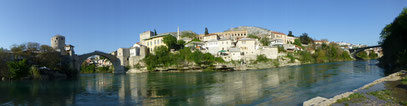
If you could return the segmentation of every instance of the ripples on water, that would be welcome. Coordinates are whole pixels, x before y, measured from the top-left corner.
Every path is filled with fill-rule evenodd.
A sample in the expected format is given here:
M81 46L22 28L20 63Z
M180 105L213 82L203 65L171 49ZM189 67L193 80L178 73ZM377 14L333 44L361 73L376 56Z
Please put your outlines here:
M318 96L329 97L358 88L374 80L384 76L383 70L375 65L376 60L370 60L368 61L356 61L305 65L268 69L244 71L224 72L206 72L168 73L164 72L160 73L117 74L82 74L80 78L76 80L42 81L24 81L0 82L0 104L47 105L59 105L63 104L72 105L115 105L119 104L126 105L301 105L303 101Z

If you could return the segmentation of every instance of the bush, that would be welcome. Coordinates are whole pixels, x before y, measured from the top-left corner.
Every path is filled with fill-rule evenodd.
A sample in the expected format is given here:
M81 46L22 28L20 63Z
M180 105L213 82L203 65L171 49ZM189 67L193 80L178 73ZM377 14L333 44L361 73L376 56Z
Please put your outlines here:
M276 46L278 47L278 51L279 53L282 52L286 52L286 51L283 46Z
M314 62L320 63L327 62L345 61L350 60L352 59L349 54L349 53L343 50L336 44L330 44L328 45L322 45L318 48L316 49L314 54L311 56L314 58Z
M41 76L40 71L37 67L33 66L31 66L30 71L30 73L33 79L41 79Z
M146 64L148 70L153 70L158 67L167 67L177 65L175 66L182 65L189 65L190 62L192 62L199 66L210 66L214 64L215 63L221 63L225 61L222 58L213 56L209 53L203 53L199 51L196 51L192 52L190 48L184 48L179 50L179 52L175 53L170 53L168 49L164 46L160 46L155 49L154 54L150 54L146 56L143 60Z
M311 53L306 51L301 51L299 54L301 55L299 61L300 59L301 63L313 63L314 62L314 58L313 58Z
M256 62L266 62L270 60L266 57L266 56L262 54L263 55L257 55L255 63Z
M369 54L369 58L372 59L378 58L378 54L373 51L372 50Z
M270 42L269 38L265 37L264 37L260 39L260 43L264 46L269 46L271 42Z
M295 62L295 58L293 54L294 53L287 53L287 57L290 59L290 63L294 63Z
M94 64L88 64L84 62L81 66L81 73L95 73L96 69L96 65Z
M276 61L273 61L273 65L276 67L279 67L280 64L278 60L274 60Z
M29 70L30 66L28 65L26 60L24 58L23 60L14 62L9 62L7 63L10 74L9 78L10 77L12 79L18 79L23 77L27 77L28 73L29 75Z

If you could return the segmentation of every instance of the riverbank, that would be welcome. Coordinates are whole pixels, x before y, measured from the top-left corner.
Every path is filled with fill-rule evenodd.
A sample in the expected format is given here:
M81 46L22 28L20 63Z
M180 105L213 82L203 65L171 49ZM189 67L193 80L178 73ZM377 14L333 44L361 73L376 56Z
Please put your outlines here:
M213 67L209 68L205 68L193 66L181 67L160 68L157 68L157 69L153 71L149 71L145 68L141 68L137 69L136 68L130 69L125 73L135 73L154 72L194 72L213 71L242 71L259 69L263 69L280 67L293 66L300 65L304 65L297 61L297 62L290 63L286 63L280 64L280 63L277 65L272 62L265 62L253 64L234 64L230 63L226 64L218 64ZM309 64L311 63L306 63Z
M361 105L400 105L405 101L407 100L403 100L397 99L395 95L391 91L391 89L399 88L402 87L398 85L389 87L390 88L382 87L378 87L376 86L381 86L385 83L389 83L393 85L395 84L393 83L400 83L401 78L406 75L407 71L403 70L400 71L395 73L394 73L382 78L376 80L350 92L346 92L328 99L329 98L320 97L316 97L304 102L303 105L306 106L317 106L338 105L350 105L348 104ZM402 104L405 105L407 104Z

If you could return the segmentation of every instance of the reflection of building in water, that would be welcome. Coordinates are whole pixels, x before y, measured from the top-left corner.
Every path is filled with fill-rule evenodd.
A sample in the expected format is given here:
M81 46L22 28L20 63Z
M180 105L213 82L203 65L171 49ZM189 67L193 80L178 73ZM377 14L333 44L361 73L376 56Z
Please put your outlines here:
M137 74L137 76L134 74L130 74L129 77L122 77L120 81L120 87L118 93L119 98L119 102L122 104L132 104L151 105L163 105L168 104L168 98L163 98L168 96L164 96L159 93L162 89L158 89L153 86L149 85L148 84L148 73L143 73L141 74Z
M89 81L83 80L86 81L81 83L84 84L85 87L84 88L88 91L101 92L105 92L104 90L107 88L111 88L113 86L112 82L113 84L113 79L111 74L95 74L95 77L88 77L90 78L94 78L95 81Z

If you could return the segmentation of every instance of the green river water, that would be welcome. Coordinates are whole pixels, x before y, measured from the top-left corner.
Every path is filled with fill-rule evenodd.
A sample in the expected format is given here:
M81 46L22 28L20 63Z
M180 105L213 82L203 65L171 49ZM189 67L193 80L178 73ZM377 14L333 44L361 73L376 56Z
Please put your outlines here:
M303 102L317 96L328 97L332 97L341 93L353 90L384 76L383 69L376 66L377 60L368 60L366 61L354 61L330 63L293 66L277 68L243 71L221 72L162 72L148 73L126 74L82 74L78 79L49 81L6 81L0 82L0 105L63 105L126 105L191 105L195 106L204 105L286 105L302 105Z

